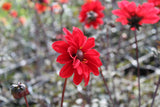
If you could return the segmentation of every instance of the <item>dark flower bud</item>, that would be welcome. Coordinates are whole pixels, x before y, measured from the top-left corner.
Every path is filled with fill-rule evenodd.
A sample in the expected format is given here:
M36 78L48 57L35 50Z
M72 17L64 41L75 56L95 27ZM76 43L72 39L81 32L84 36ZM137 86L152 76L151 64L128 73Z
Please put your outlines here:
M15 99L19 99L20 98L28 95L29 93L29 92L26 86L24 86L26 85L19 82L17 83L19 84L13 84L11 87L11 93Z

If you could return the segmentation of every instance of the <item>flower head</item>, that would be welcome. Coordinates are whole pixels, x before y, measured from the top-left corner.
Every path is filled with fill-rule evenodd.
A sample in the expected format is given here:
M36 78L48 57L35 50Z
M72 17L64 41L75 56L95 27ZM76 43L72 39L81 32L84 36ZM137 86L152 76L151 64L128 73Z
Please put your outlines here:
M25 24L26 20L26 18L22 16L20 18L19 16L19 21L23 26Z
M57 3L53 3L53 5L51 7L51 11L55 13L56 14L60 13L62 10L61 6Z
M10 2L6 2L2 5L2 9L6 11L9 11L11 8L12 4Z
M73 80L74 84L79 85L84 78L85 86L88 85L89 79L90 79L90 75L91 71L94 75L98 76L99 75L98 66L99 68L102 64L99 58L100 56L99 51L98 53L95 49L91 49L95 46L95 39L92 37L87 39L87 38L79 28L73 27L73 32L71 33L65 28L62 30L64 31L66 35L65 38L67 40L63 41L57 41L52 44L52 48L60 54L57 59L57 63L58 62L62 64L65 64L60 71L60 73L59 75L63 78L67 78L73 75L74 74Z
M95 1L97 0L83 0L86 2L90 2Z
M13 96L15 99L19 99L20 98L28 95L29 93L29 92L26 86L24 86L26 85L19 82L18 84L13 84L11 87L11 92Z
M105 16L104 15L102 12L104 9L104 7L102 6L100 1L96 0L94 1L88 2L83 5L82 4L82 8L79 16L80 20L80 22L81 22L85 23L85 27L88 28L92 25L96 30L97 28L99 27L97 26L103 24L103 20L101 19Z
M35 8L39 14L40 14L46 11L47 7L45 4L37 3L35 4Z
M68 0L59 0L59 2L63 4L64 3L68 3Z
M17 18L18 13L16 12L18 11L12 10L10 13L11 16L15 18L16 16Z
M156 7L160 8L160 0L148 0L149 3L153 3Z
M159 14L160 16L160 0L148 0L149 3L153 3L155 7L157 7L159 10L158 16Z
M141 5L136 6L136 3L135 2L121 1L122 2L118 2L118 5L120 9L113 10L112 13L120 17L116 19L117 22L121 22L124 25L128 25L126 24L130 25L130 26L132 30L139 29L139 27L143 24L153 24L159 21L160 18L157 15L159 11L157 10L159 9L154 8L154 5L150 3L144 3Z

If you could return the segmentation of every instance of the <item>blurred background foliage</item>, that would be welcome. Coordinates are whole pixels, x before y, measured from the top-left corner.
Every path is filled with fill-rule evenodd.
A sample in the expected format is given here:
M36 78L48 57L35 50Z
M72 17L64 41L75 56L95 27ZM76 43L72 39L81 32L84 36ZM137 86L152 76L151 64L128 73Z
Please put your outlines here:
M30 107L59 107L64 79L60 78L58 74L62 66L55 61L58 55L51 47L51 44L55 41L62 39L64 34L62 30L63 26L72 31L72 27L75 26L83 29L83 24L79 22L78 16L84 1L82 0L69 0L69 2L65 4L61 4L58 0L50 0L49 7L56 3L60 6L60 10L57 12L53 12L48 8L44 13L40 14L37 13L34 7L34 0L0 0L0 7L5 2L10 2L12 5L11 9L16 10L19 15L15 18L10 16L9 12L0 9L0 107L25 107L24 99L15 100L10 93L10 88L11 84L19 82L26 83L31 94L27 96ZM101 26L96 30L92 28L88 29L85 29L85 35L89 37L95 37L96 41L96 49L100 52L103 65L102 67L103 73L111 91L112 97L117 107L138 107L138 91L136 67L135 45L133 32L129 30L129 26L123 26L119 23L115 23L116 16L111 13L112 10L117 8L117 4L118 0L100 0L105 8L104 12L105 16L104 19L104 25ZM142 107L147 107L150 105L155 88L158 81L158 75L160 74L159 51L158 45L159 47L160 32L159 23L152 25L145 25L138 31L139 59L140 63L141 81ZM71 77L67 84L64 102L64 107L111 107L111 103L105 89L101 76L94 77L91 73L91 78L88 86L85 88L83 83L77 86L73 84ZM155 107L160 105L159 97L160 99L159 89L155 101ZM145 2L148 0L134 0L137 4ZM22 21L20 21L20 17L24 17Z

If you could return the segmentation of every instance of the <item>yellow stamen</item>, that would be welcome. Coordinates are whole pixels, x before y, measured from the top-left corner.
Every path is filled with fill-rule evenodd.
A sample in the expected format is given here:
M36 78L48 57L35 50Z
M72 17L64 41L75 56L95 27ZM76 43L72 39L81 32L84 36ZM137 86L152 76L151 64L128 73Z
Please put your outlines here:
M79 48L82 49L82 46Z

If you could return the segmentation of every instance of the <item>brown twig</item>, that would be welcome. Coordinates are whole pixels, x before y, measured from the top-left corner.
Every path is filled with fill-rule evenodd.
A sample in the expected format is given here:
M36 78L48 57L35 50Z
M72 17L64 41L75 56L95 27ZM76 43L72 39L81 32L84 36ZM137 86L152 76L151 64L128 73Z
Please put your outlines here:
M25 102L27 107L29 107L29 106L26 96L24 96Z
M139 104L139 107L141 106L141 94L140 81L140 75L139 66L139 62L138 49L137 37L136 30L134 32L135 36L134 34L135 38L136 48L136 57L137 65L137 69L138 83L138 88L139 92L138 90L139 94L138 100Z
M111 94L109 90L109 88L106 82L103 74L102 75L102 70L100 66L100 73L103 79L105 86L107 90L107 92L109 95L109 97L113 105L113 107L115 107L114 103L112 99Z
M62 95L61 102L61 107L63 107L63 103L65 90L67 82L67 78L66 77L64 84Z

